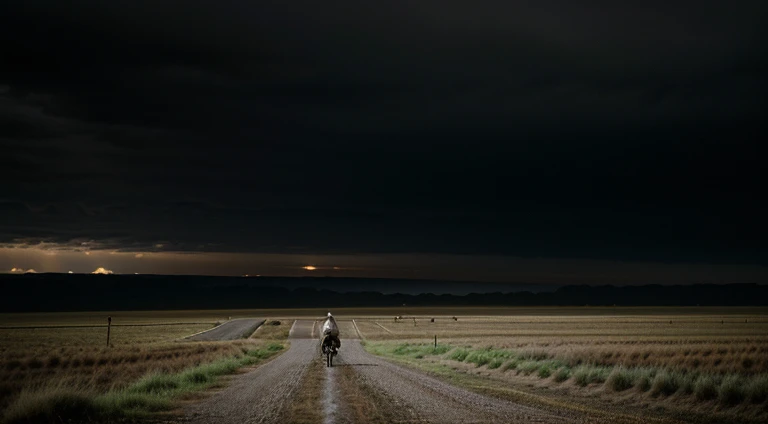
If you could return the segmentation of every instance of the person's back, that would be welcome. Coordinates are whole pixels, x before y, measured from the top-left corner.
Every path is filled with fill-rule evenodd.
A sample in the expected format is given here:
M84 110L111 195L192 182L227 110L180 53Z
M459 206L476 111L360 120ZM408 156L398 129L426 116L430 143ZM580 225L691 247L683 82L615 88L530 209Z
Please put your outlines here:
M333 316L329 312L325 321L322 326L322 330L323 334L322 344L323 348L330 347L336 349L340 348L341 343L340 340L340 332L337 324Z

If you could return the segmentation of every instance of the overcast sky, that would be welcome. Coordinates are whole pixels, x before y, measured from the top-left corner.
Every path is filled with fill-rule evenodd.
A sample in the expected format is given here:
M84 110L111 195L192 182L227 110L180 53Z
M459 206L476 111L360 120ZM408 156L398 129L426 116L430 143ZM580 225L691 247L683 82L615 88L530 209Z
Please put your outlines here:
M0 3L0 268L87 272L101 266L119 272L300 275L312 273L531 282L744 282L768 280L768 254L761 143L765 137L768 3L761 1L541 1L531 5L507 1L391 1L376 3L299 1L59 1L11 0ZM306 264L326 268L307 272Z

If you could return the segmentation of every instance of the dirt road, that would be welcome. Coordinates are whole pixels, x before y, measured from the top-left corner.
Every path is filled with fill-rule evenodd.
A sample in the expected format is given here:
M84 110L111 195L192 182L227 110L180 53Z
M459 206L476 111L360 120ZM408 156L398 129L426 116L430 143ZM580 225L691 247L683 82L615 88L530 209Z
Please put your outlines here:
M188 340L201 341L211 341L234 340L249 336L261 325L266 321L263 319L251 318L245 319L237 319L228 321L210 330L189 337Z
M297 321L291 331L291 344L290 349L273 360L251 372L235 377L228 387L199 403L192 406L185 412L189 422L195 423L228 424L255 423L280 423L281 410L292 396L309 364L313 359L317 359L317 341L311 338L313 321Z
M367 353L353 336L352 332L348 332L334 366L316 376L324 380L316 394L324 423L384 422L433 423L563 423L578 421L567 413L555 413L485 396L456 387L416 371L404 368ZM317 330L311 321L296 321L290 336L291 348L274 360L248 373L235 377L227 388L188 408L185 421L195 423L285 423L287 409L296 396L308 367L315 361L323 361L318 354ZM348 405L358 399L354 406Z
M379 400L377 408L391 408L385 415L395 422L442 423L560 423L577 422L567 412L555 413L544 411L531 407L478 394L449 384L416 371L399 366L370 354L365 351L358 340L349 340L345 343L343 352L337 359L338 368L352 367L357 375L358 383L367 386Z

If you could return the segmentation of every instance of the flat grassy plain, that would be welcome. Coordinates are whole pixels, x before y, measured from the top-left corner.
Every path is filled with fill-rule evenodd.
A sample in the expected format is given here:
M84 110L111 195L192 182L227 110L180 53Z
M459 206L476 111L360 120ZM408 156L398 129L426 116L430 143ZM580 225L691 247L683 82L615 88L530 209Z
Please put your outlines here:
M405 314L398 321L392 316L373 319L364 317L356 319L357 327L362 334L368 351L432 373L456 383L497 396L519 398L522 392L534 394L542 401L551 400L638 415L644 411L660 417L676 417L686 421L711 422L767 422L768 416L768 310L759 308L581 308L539 309L509 316L489 315L481 316ZM586 311L599 312L590 316ZM434 348L434 336L439 340Z
M175 311L145 312L112 312L113 323L108 348L107 341L106 313L4 314L0 315L0 422L51 421L44 413L56 403L79 406L83 411L71 411L75 415L105 413L94 421L123 416L136 416L169 408L171 399L184 393L202 389L214 384L217 376L230 373L243 366L253 365L279 352L290 328L291 321L257 331L250 339L224 342L192 342L184 340L186 336L209 329L229 319L245 316L235 311ZM34 415L36 410L44 415Z
M674 417L687 422L768 422L768 308L735 308L521 307L499 308L450 307L423 308L401 306L389 308L332 308L347 339L359 334L370 352L425 371L472 390L529 403L613 411L634 416ZM30 415L30 411L47 411L52 403L75 405L87 411L101 411L96 422L127 417L135 418L172 408L174 398L218 384L216 377L256 364L280 352L294 319L323 319L328 309L284 309L270 310L161 311L18 314L0 314L0 421L25 422L23 417L54 422L55 417ZM182 338L228 320L243 317L262 317L268 320L248 339L225 342L188 342ZM106 318L112 315L111 346L106 346Z

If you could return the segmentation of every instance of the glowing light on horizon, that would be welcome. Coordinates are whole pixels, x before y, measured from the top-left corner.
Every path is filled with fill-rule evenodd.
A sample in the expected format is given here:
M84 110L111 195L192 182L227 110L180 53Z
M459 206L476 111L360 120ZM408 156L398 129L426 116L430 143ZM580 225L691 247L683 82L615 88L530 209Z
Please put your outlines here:
M310 271L316 270L317 269L316 267L311 265L306 265L308 266L304 266L303 269Z
M104 275L113 274L113 271L111 270L105 269L104 267L100 267L90 273L93 274L100 274Z

